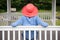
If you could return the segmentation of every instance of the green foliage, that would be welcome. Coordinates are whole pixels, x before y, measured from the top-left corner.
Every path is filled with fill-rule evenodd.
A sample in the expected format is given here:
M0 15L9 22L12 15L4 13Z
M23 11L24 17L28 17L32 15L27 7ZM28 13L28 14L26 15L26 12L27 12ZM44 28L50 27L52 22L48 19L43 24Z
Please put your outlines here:
M60 12L60 5L58 6L56 6L56 11Z
M5 12L5 10L0 9L0 13Z
M0 0L0 9L1 11L5 10L6 12L7 8L7 0Z
M59 26L60 26L60 19L56 21L56 25Z
M60 16L60 6L57 6L57 10L56 17L59 17L57 19L59 20L56 20L56 25L59 26L60 26L60 19L58 19Z
M35 0L11 0L11 6L12 8L16 8L17 10L18 11L22 9L22 7L29 3L33 3L34 5L38 7L38 9L43 9L50 10L51 8L51 4L52 0L37 0L39 1ZM0 0L0 9L7 10L7 0Z
M59 4L60 4L60 0L56 0L56 3Z
M38 9L43 9L50 10L51 8L51 2L53 1L49 0L50 1L46 0L37 0L39 1L35 0L12 0L12 7L17 8L17 11L21 9L22 9L23 6L29 3L33 3L34 5L38 7Z

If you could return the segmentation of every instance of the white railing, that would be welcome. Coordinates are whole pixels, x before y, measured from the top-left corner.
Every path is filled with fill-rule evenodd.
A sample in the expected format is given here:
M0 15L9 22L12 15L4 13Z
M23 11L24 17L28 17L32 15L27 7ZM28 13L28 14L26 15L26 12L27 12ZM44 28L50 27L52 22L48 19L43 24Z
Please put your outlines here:
M26 32L28 29L29 33L29 40L31 40L31 32L33 29L34 33L34 40L36 40L36 31L40 32L39 33L39 40L42 40L41 34L42 36L42 31L44 31L45 37L44 39L47 40L47 31L51 32L50 33L50 40L52 40L52 33L54 30L56 35L55 38L57 40L58 40L58 31L60 31L60 27L58 26L49 26L46 28L45 28L38 26L22 26L14 27L14 28L10 26L0 26L0 30L2 33L2 39L0 40L5 40L5 31L7 31L7 35L6 35L8 40L12 39L10 37L11 33L10 35L10 31L14 32L13 33L13 40L16 40L15 34L16 36L15 32L18 31L18 36L17 40L21 40L21 31L25 32L24 33L24 37L23 36L24 40L26 40L25 37L26 38L25 34L26 34L25 30ZM0 33L0 35L1 35L1 34Z
M16 12L11 12L13 13L9 14L4 13L0 14L1 19L0 17L0 24L2 21L2 24L0 26L2 25L6 25L5 26L10 24L20 18L21 15L22 17L22 13ZM50 24L48 25L53 25L52 13L50 12L42 12L38 13L38 16L44 21L48 23ZM10 15L8 20L7 14L8 15ZM6 22L7 24L4 23ZM7 22L8 22L9 23L7 23Z

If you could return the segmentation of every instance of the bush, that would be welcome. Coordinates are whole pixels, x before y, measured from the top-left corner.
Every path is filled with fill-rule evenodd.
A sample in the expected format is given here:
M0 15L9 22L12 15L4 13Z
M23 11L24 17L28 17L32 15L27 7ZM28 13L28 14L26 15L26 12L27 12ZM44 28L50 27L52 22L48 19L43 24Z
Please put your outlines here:
M0 9L0 13L5 12L7 11Z
M34 0L11 0L11 6L12 8L16 8L18 12L20 10L21 10L23 6L29 3L32 3L38 7L38 9L43 9L50 10L51 8L51 2L50 1L52 0L47 1L47 0L42 1L40 0L37 1L37 0L32 1ZM7 10L7 0L0 0L0 9Z

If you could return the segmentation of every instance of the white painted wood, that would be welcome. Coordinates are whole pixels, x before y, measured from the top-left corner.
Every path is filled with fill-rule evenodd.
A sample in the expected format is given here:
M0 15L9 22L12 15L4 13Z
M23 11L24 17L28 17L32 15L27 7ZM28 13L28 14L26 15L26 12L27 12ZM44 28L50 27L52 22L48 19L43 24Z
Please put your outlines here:
M52 31L50 31L50 40L52 40Z
M29 40L31 40L31 30L29 30Z
M56 36L56 40L58 40L58 31L55 32L56 34L55 38Z
M36 30L34 30L34 40L36 40Z
M8 31L8 40L10 40L10 31Z
M8 27L10 26L5 27L1 26L0 29L0 31L3 30L1 31L5 30L3 31L11 30L9 31L16 30L58 30L59 31L60 30L60 26L49 26L45 28L43 28L39 26L28 26L30 27L26 26L22 26L13 28L14 27Z
M55 27L56 23L56 0L52 0L52 14L53 24Z
M18 32L18 40L20 40L21 36L20 38L20 29Z
M60 31L60 27L58 26L52 27L42 28L38 26L35 26L31 27L33 26L26 27L22 26L14 28L10 27L6 26L8 27L5 27L1 26L0 29L1 32L2 30L2 40L4 40L4 31L8 31L8 35L7 33L8 37L8 40L10 40L10 31L13 31L13 40L15 40L15 33L16 29L18 32L18 36L19 38L18 39L20 40L20 35L19 37L20 33L20 30L24 31L24 40L26 40L25 37L26 39L25 32L27 30L29 30L29 40L31 40L31 30L34 30L34 37L35 39L33 40L36 40L36 32L38 29L39 33L39 37L40 35L39 40L41 40L41 31L45 31L45 40L47 40L47 32L49 29L50 33L50 40L52 40L52 31L56 31L56 40L58 40L58 31Z
M40 26L18 26L14 28L19 28L19 29L23 27L24 28L30 28L28 27L32 28L30 27L35 28L33 27L37 28L38 27L43 28L43 27L39 25ZM9 26L0 26L0 28L13 28L15 27ZM49 26L47 27L45 28L56 28L60 27L60 26Z
M4 38L4 31L2 31L2 40L6 40Z
M15 30L13 30L13 40L15 40Z
M26 38L25 33L26 35L25 29L24 32L24 40L26 40Z
M47 30L45 30L45 40L47 40Z
M11 0L7 0L7 12L8 14L12 11L10 10L11 8Z
M41 37L41 33L42 31L40 29L39 34L39 40L43 39Z

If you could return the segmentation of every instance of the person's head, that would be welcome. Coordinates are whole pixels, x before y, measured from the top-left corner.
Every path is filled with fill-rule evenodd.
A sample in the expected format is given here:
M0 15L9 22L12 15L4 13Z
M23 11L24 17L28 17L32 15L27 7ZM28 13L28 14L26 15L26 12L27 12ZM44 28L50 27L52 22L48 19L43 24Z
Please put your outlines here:
M23 15L28 17L32 17L37 15L38 14L38 10L36 6L35 6L31 3L27 4L27 5L23 7L22 12Z

